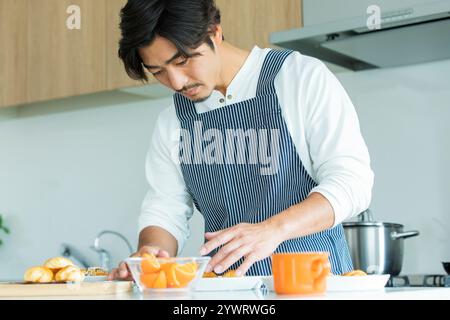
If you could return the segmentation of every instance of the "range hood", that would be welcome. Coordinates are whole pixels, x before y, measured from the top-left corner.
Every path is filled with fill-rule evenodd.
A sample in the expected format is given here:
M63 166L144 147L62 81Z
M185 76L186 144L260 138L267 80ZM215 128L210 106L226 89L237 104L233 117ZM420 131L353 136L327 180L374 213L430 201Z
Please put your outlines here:
M304 27L270 34L270 42L275 45L295 50L307 55L353 70L362 70L375 68L392 67L446 59L450 59L450 0L405 0L401 1L383 0L377 0L381 13L380 28L372 30L368 28L367 23L369 15L365 8L377 1L351 0L340 1L330 0L303 0L304 8ZM325 12L329 7L337 6L330 12ZM309 11L314 18L306 19ZM354 14L348 14L352 7ZM329 13L330 19L323 19ZM340 4L342 14L338 13Z

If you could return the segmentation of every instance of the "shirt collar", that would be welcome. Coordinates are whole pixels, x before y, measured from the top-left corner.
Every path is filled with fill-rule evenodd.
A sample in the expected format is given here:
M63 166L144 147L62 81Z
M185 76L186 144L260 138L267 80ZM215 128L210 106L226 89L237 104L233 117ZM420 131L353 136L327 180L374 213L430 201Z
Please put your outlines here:
M229 85L227 89L227 96L231 95L232 96L238 98L237 91L241 88L243 83L250 81L256 81L259 79L256 77L259 70L258 65L261 61L261 56L264 50L258 47L259 46L254 46L249 55L242 66ZM195 103L196 108L199 113L218 108L226 104L226 99L228 97L222 95L222 93L214 89L212 93L208 99L204 101L199 103ZM220 103L222 98L224 102Z

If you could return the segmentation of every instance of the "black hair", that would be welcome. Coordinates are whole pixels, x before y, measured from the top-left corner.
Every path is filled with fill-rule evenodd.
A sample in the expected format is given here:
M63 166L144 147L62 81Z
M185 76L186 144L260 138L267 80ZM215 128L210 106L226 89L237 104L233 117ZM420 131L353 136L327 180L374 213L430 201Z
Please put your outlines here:
M220 24L220 12L216 6L214 0L128 0L127 4L123 7L120 14L121 20L120 24L121 36L118 53L124 64L125 69L130 78L147 82L148 80L138 49L150 45L156 36L161 36L172 42L183 56L190 57L189 49L194 49L206 42L214 51L214 46L210 38L215 26Z

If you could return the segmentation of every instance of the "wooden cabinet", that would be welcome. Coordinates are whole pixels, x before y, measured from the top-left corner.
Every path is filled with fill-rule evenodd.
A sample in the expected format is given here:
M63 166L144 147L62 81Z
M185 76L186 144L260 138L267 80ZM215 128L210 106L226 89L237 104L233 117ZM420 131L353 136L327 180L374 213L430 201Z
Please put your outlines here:
M105 48L106 37L105 14L105 0L41 0L37 1L27 1L28 6L27 55L27 101L31 102L71 96L100 91L106 89L106 71ZM66 26L66 22L70 15L66 10L71 5L79 6L81 20L80 29L70 29Z
M122 88L143 85L140 81L130 80L117 53L120 36L120 10L128 0L0 0L0 107L9 106ZM255 44L261 47L269 47L269 33L301 26L301 0L215 0L222 13L222 23L225 39L232 44L250 50ZM73 5L80 7L81 29L69 29L65 24L71 14L66 10ZM152 77L150 83L157 82Z
M27 26L26 7L27 0L0 0L0 107L16 104L26 103L26 68L27 64L26 49L25 51L27 38L26 35Z
M117 54L120 34L119 27L119 12L127 0L0 0L0 107L10 106L109 90L141 85L143 83L129 79ZM74 5L79 7L81 20L80 29L69 29L66 24L72 13L66 9Z
M221 11L222 23L225 40L238 47L249 50L251 50L255 44L262 48L273 47L269 42L269 37L270 33L293 28L298 28L302 26L302 16L301 11L302 5L301 0L216 0L217 5Z

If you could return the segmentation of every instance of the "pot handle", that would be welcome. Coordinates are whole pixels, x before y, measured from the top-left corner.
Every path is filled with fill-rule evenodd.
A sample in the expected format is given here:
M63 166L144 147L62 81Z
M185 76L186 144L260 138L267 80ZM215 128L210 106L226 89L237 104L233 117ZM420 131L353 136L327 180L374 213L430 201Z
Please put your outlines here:
M400 239L404 238L403 239L411 237L417 236L420 234L419 231L415 230L411 231L399 232L395 232L395 231L391 233L391 237L393 240Z

